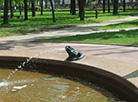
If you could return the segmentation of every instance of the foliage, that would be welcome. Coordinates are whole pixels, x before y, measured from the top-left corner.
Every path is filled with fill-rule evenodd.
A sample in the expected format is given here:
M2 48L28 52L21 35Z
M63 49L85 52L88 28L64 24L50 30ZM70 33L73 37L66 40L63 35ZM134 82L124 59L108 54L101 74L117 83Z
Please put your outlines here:
M59 4L60 4L60 0L53 0L56 2Z
M35 6L35 8L36 12L38 9L39 11L41 7L39 6ZM30 5L28 9L31 10L32 10L32 7Z
M66 1L62 0L62 5L66 4L65 3L65 2Z
M97 4L96 2L91 2L91 7L89 8L94 9L95 9Z
M133 3L131 6L133 10L135 6L135 5Z
M119 6L119 9L123 9L123 6Z

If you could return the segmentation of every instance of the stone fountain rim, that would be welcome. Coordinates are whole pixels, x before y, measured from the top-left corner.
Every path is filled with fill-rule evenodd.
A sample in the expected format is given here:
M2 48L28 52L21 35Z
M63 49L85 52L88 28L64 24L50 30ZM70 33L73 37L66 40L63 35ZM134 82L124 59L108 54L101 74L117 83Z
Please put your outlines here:
M120 76L106 70L101 69L97 67L92 66L78 63L63 61L56 60L50 59L37 58L33 58L30 63L31 64L33 64L37 59L37 64L41 66L41 68L35 68L40 71L40 72L44 70L44 69L50 71L56 71L56 73L61 74L67 74L73 76L77 75L76 76L81 78L83 79L87 78L88 81L93 81L93 82L97 81L99 84L103 85L107 85L107 87L105 86L103 86L110 90L117 92L120 92L120 97L126 98L127 95L128 100L132 102L136 102L138 95L138 88L130 82L129 81L125 79ZM0 56L0 67L5 67L9 68L13 67L14 68L16 67L28 58L29 57L23 57L5 56ZM27 67L26 65L25 70L28 70L28 66Z

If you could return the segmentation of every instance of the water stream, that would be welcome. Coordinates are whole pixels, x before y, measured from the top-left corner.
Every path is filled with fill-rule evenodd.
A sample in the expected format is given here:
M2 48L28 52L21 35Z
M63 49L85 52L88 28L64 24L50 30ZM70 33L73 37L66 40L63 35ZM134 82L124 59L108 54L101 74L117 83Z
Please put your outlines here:
M0 87L2 83L2 86L4 84L8 84L6 83L11 77L12 76L17 72L17 71L22 69L25 65L27 63L34 58L39 56L40 55L44 53L55 51L61 51L65 49L63 48L52 48L54 49L50 49L42 51L35 55L26 59L26 61L25 61L14 70L10 73L6 79L3 79L3 82L0 82Z

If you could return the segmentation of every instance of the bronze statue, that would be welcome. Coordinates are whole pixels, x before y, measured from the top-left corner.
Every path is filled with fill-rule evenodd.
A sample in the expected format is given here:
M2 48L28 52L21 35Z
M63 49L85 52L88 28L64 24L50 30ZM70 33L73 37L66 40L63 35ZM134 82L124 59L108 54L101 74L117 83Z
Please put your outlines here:
M78 60L83 58L84 56L81 52L76 49L73 48L69 46L66 46L65 48L69 56L66 60L67 61L73 61Z

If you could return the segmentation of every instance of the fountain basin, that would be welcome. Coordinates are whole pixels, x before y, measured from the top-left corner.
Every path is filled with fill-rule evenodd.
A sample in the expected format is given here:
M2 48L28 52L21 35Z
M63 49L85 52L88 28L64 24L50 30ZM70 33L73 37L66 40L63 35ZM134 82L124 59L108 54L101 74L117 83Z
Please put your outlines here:
M110 91L115 95L121 99L126 100L129 102L137 102L138 98L138 88L136 87L131 83L125 79L117 75L107 71L101 69L96 67L80 64L70 62L53 60L47 59L34 58L28 63L24 66L24 70L32 71L35 70L38 72L42 73L53 72L56 74L64 75L68 75L81 78L82 79L86 80L89 82L91 82L102 86ZM18 66L23 62L26 61L27 57L17 57L5 56L1 56L0 59L0 67L5 68L11 69L15 69Z

